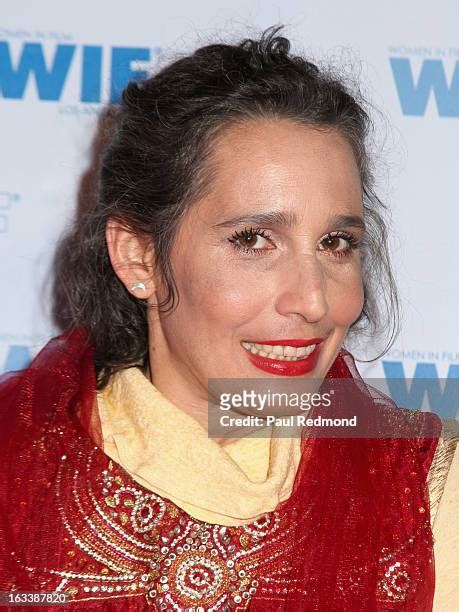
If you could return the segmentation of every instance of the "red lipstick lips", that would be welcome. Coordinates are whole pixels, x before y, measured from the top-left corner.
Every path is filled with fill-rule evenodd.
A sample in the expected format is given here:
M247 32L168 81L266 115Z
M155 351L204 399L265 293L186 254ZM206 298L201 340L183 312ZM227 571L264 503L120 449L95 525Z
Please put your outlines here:
M312 353L306 357L295 361L283 361L260 356L259 354L255 354L245 349L252 364L259 369L268 373L283 376L299 376L307 373L314 369L317 363L323 338L305 339L262 340L250 341L253 344L261 344L273 346L277 345L281 346L304 347L316 344L316 346Z

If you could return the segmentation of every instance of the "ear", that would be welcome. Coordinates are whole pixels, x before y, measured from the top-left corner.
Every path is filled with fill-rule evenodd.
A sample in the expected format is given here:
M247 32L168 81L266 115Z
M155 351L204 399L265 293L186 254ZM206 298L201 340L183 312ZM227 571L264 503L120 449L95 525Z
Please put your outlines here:
M145 237L136 234L116 219L109 219L106 228L106 239L108 251L112 266L117 276L131 294L140 299L149 299L155 294L156 288L154 280L154 256L153 247L147 243Z

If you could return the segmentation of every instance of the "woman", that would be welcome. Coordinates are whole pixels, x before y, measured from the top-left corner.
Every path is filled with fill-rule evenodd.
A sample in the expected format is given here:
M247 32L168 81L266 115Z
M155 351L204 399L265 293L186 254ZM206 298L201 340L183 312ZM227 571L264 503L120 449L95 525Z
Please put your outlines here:
M139 610L431 610L435 586L430 508L426 481L442 429L436 415L400 410L365 387L343 342L369 325L374 334L385 323L379 312L385 297L391 315L397 304L386 248L386 233L380 204L372 190L366 139L370 121L361 104L339 80L289 52L289 43L273 27L258 40L204 47L168 66L152 78L128 85L117 113L111 141L104 152L97 206L85 213L62 245L58 286L70 301L68 332L48 344L26 372L8 375L2 385L4 471L1 476L3 558L0 579L0 590L67 593L70 609ZM383 428L383 437L280 437L274 427L268 437L208 438L208 379L262 379L271 382L287 377L324 382L343 378L352 384L338 402L340 414L353 412ZM437 492L445 479L435 478Z

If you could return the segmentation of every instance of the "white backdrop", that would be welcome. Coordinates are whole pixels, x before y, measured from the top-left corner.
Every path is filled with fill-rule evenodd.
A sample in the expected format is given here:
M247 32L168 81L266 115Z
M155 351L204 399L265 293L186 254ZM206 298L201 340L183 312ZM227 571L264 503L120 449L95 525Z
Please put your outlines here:
M459 166L457 148L459 140L459 4L449 1L370 2L363 0L316 2L288 0L269 2L242 0L170 0L166 4L145 0L133 3L83 0L73 4L47 0L36 3L24 0L3 0L0 12L0 113L2 144L0 151L0 243L1 265L0 371L22 368L55 331L50 321L50 261L57 238L74 211L79 180L89 161L89 149L101 103L110 99L111 83L122 86L133 71L154 67L161 53L167 57L219 38L237 39L276 23L284 23L295 48L317 59L331 60L359 77L366 95L383 115L377 114L381 147L379 191L393 209L393 253L404 315L402 332L391 351L375 364L358 366L364 375L383 377L414 377L420 409L423 386L435 385L438 378L459 379L458 266L457 230L459 217L456 189ZM407 406L409 397L397 397ZM370 344L367 355L375 355Z

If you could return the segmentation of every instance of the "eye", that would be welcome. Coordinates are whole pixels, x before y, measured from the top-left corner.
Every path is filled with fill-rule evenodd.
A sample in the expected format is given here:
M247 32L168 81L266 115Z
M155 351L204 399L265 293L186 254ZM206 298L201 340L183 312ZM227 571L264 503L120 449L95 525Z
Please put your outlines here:
M335 232L331 232L324 237L319 244L323 246L319 250L325 251L336 257L344 257L350 255L352 251L359 247L359 241L356 236L350 233L342 231Z
M274 249L269 235L265 230L258 228L255 229L251 228L247 228L241 231L236 231L228 240L235 248L248 254L259 255L265 251Z

